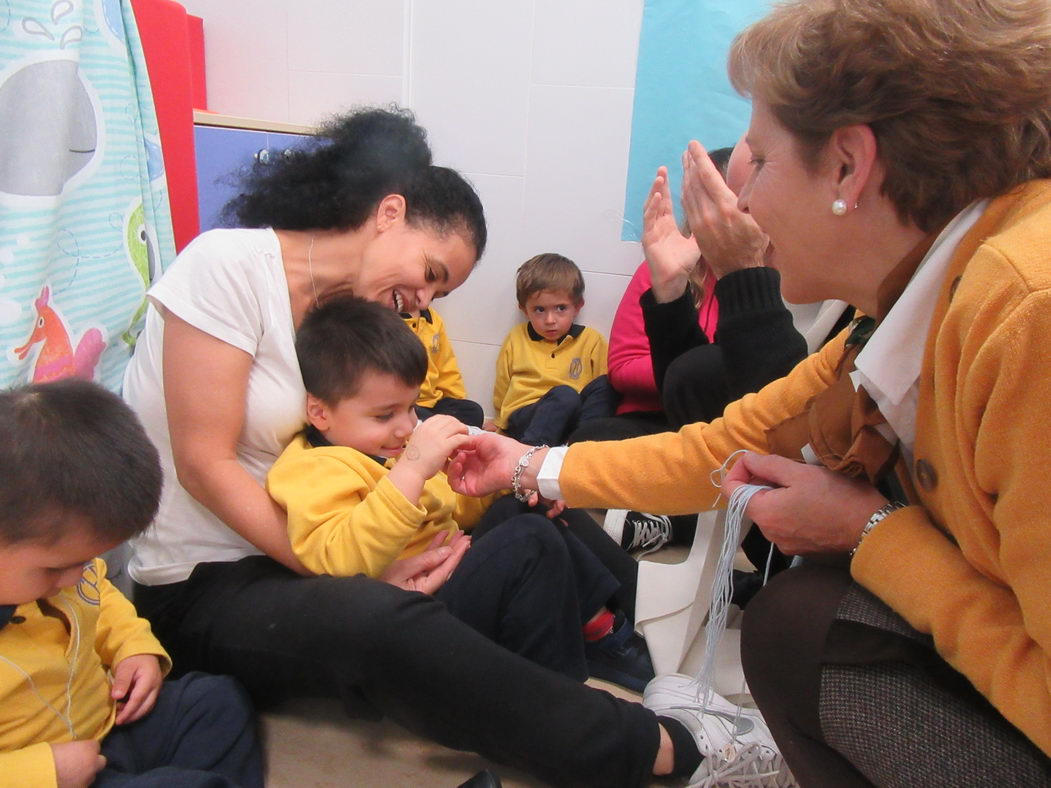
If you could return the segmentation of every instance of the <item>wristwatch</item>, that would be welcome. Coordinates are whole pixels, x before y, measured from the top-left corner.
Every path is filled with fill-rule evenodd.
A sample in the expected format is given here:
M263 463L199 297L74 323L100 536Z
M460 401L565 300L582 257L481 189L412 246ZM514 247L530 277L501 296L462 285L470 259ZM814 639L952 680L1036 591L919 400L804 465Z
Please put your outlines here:
M905 507L907 504L897 501L892 501L883 506L872 515L864 526L857 543L850 551L849 555L853 557L861 545L866 536L884 519L893 512Z

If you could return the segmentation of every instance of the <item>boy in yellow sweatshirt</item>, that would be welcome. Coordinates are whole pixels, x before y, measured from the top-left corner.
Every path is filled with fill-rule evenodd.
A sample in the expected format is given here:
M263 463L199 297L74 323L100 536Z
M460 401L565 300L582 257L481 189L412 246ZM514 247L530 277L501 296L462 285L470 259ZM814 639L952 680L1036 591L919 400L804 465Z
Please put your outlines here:
M581 681L591 673L640 690L653 673L645 645L622 616L618 619L606 606L620 584L595 556L562 526L541 515L496 507L486 512L489 501L453 494L442 469L457 446L467 438L468 428L451 416L437 415L418 423L414 407L428 366L424 348L396 314L382 305L350 296L327 301L306 316L296 336L296 349L307 394L307 429L293 440L271 468L266 485L273 499L286 510L290 543L299 560L314 573L342 576L362 573L379 578L395 562L445 543L464 554L458 567L435 595L453 614L493 640L534 661ZM478 523L485 536L471 544L460 528Z
M0 614L0 786L129 786L166 784L184 786L262 786L262 761L251 708L243 691L230 679L191 673L174 682L162 682L172 662L128 600L106 578L106 565L97 556L147 528L156 511L163 481L156 452L130 409L115 395L89 382L69 380L0 392Z
M496 413L495 425L507 434L530 445L561 445L582 422L614 415L617 396L607 380L607 346L605 338L597 331L574 322L583 304L584 281L579 269L569 258L553 253L544 253L529 259L518 270L516 280L517 302L527 321L510 330L503 344L497 361L493 400Z
M421 386L415 409L419 418L426 419L433 415L442 414L451 415L468 426L483 427L484 413L480 404L466 398L466 390L453 348L442 318L432 306L415 313L401 313L401 317L419 339L427 352L428 360L427 376Z

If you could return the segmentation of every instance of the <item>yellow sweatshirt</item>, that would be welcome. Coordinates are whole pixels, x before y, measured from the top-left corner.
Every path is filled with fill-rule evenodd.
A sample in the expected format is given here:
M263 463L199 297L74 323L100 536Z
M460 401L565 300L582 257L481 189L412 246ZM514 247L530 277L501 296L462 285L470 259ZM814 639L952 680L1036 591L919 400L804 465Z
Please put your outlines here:
M1050 415L1046 394L1051 365L1051 181L1034 181L993 202L957 248L935 308L921 372L913 478L921 503L893 512L864 540L850 568L855 579L886 602L920 632L932 634L937 651L1045 753L1051 754L1051 486L1047 478L1051 466ZM600 442L570 446L559 479L564 498L571 506L611 506L672 513L708 509L715 495L707 476L737 447L766 451L765 429L805 410L808 399L828 385L844 345L841 338L799 364L790 375L729 406L720 420L687 426L678 432L618 443L616 452Z
M50 743L92 739L102 740L113 726L117 706L110 696L110 669L125 658L140 654L157 654L165 674L172 663L144 619L138 617L132 605L105 577L107 568L100 558L86 564L79 584L45 600L47 615L37 601L17 606L12 620L0 630L0 784L3 788L56 786L57 781ZM67 718L76 736L70 734Z
M557 342L548 341L536 333L527 321L512 329L505 339L497 361L493 401L496 414L495 422L500 429L505 429L512 412L537 401L553 388L560 385L570 385L578 392L594 379L607 373L607 344L605 338L595 329L574 324L566 335Z
M418 405L430 408L441 398L465 399L466 395L465 385L450 341L445 329L444 322L434 308L422 310L418 317L401 315L404 320L419 338L428 352L428 370L417 401Z
M388 468L362 452L343 446L311 446L303 433L297 435L270 469L266 486L273 499L286 510L288 533L294 553L307 568L318 574L345 576L361 573L377 578L394 560L422 553L439 531L456 532L460 526L473 527L492 500L454 494L443 472L426 482L419 505L412 504L388 478Z

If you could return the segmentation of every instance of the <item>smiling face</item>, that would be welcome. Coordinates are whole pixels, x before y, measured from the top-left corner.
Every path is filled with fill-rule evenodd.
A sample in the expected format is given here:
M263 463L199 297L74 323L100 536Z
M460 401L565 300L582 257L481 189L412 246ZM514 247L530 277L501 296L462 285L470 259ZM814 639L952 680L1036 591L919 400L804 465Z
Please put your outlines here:
M398 312L414 312L427 308L433 299L443 297L464 283L473 269L476 259L474 245L458 232L440 233L427 224L415 226L406 222L402 216L380 224L381 228L363 249L361 269L354 284L354 294L388 306Z
M782 295L791 303L806 303L837 297L840 290L834 283L841 258L843 222L831 212L830 206L837 196L835 172L829 166L812 173L806 166L799 153L796 139L773 115L762 101L756 100L753 105L751 122L746 139L752 154L752 170L740 192L739 209L750 213L769 238L768 264L780 272Z
M366 454L388 458L398 456L415 428L417 419L414 407L419 393L419 386L406 384L397 377L389 373L368 370L363 373L360 386L354 395L341 399L331 406L308 393L307 412L309 421L333 444L353 448Z
M534 330L541 336L550 341L558 341L568 333L584 302L574 303L569 292L544 290L528 296L522 309Z
M83 518L67 514L60 539L53 544L36 541L0 545L0 604L17 605L52 596L64 588L73 586L81 579L84 565L93 558L116 546L120 541L99 537Z

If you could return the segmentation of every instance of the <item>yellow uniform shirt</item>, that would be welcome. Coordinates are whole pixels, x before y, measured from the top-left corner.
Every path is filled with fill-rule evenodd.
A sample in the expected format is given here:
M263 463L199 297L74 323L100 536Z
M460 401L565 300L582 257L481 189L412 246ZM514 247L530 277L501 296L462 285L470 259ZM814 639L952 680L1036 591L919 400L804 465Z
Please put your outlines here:
M548 341L536 333L527 321L512 328L503 344L497 362L493 399L497 426L504 430L512 413L521 408L537 401L553 388L560 385L571 385L578 392L594 379L607 373L607 344L605 338L594 329L574 324L568 333L557 342Z
M303 432L297 435L273 465L267 477L267 489L276 502L286 510L288 534L295 554L314 573L345 576L361 573L377 578L394 560L422 553L439 531L456 532L459 526L474 526L492 499L456 495L449 486L445 474L440 472L425 483L419 504L412 504L388 478L389 468L372 457L354 449L341 446L312 446Z
M117 705L110 695L110 668L132 655L151 654L158 656L165 674L170 669L171 661L143 618L138 617L131 603L106 578L106 566L100 558L87 563L77 585L40 602L25 603L16 607L13 618L0 631L0 786L56 786L56 774L50 744L89 739L102 740L113 726Z
M433 309L422 310L418 317L403 314L402 318L419 338L427 351L428 357L428 367L426 379L421 386L417 404L429 408L433 407L438 400L444 398L465 399L466 390L451 343L445 329L444 323L439 314Z

